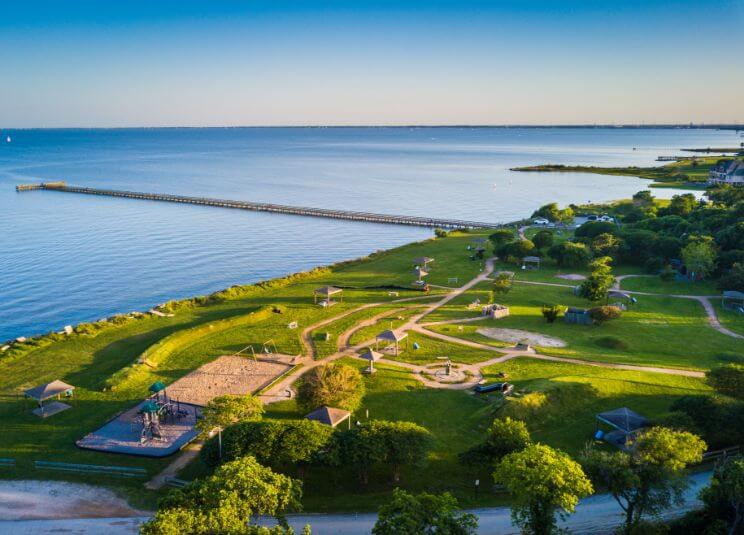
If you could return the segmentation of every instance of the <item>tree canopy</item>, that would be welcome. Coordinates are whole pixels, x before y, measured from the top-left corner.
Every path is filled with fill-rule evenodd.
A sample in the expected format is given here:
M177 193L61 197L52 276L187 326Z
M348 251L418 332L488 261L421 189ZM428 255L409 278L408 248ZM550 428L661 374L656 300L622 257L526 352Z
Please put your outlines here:
M365 391L361 373L355 368L346 364L336 363L331 363L316 366L303 375L297 394L297 403L306 411L310 411L322 406L328 406L353 411L358 408Z
M593 486L578 463L562 452L541 444L532 444L520 451L511 453L503 458L494 471L494 479L504 485L512 494L514 501L512 508L512 518L515 524L521 527L524 531L538 535L548 535L556 530L556 512L562 517L573 512L580 498L593 494Z
M202 418L196 425L202 433L207 433L217 427L224 428L236 422L243 421L251 421L260 420L264 411L263 405L261 400L249 394L244 395L225 395L217 397L208 402L202 411Z
M260 533L260 528L250 525L251 518L260 515L274 516L286 528L284 513L289 510L299 510L302 491L300 482L260 465L253 457L248 456L222 465L209 477L192 482L181 490L173 490L159 502L158 510L152 519L142 526L141 533L149 535L235 533Z
M589 448L585 454L583 463L589 475L595 483L608 489L625 513L624 534L631 534L646 515L654 515L673 504L681 504L683 500L683 493L688 484L683 471L688 464L700 461L706 448L705 443L697 436L685 431L677 431L662 427L655 427L639 435L632 450L628 452L620 451L610 452Z
M477 517L469 513L460 512L457 501L453 496L446 492L440 495L422 493L415 496L397 488L393 492L392 500L379 508L378 519L372 531L372 535L474 535L477 531Z

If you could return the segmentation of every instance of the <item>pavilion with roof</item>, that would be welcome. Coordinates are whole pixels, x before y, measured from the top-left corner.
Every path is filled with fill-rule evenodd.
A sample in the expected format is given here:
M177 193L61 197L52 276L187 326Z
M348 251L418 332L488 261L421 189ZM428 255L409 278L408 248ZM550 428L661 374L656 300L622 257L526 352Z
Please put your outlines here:
M346 420L350 429L351 427L351 412L342 409L325 406L321 406L305 416L306 419L313 421L317 421L323 424L328 425L334 428Z
M649 420L643 416L626 407L616 409L596 414L597 426L595 438L603 440L622 449L628 449L634 442L639 432L650 425ZM603 431L600 427L600 423L611 427L612 431Z
M72 398L75 387L60 380L56 380L49 383L43 384L25 391L24 394L27 398L31 398L37 401L38 407L31 412L41 418L45 418L71 408L71 406L60 401L54 401L45 405L44 402L50 399L55 398L60 399L63 394L67 399Z
M322 286L324 287L318 288L313 291L314 303L317 304L319 295L322 298L321 303L325 306L331 306L337 302L331 299L335 295L339 295L339 302L343 302L343 297L342 295L343 289L337 287L329 286Z

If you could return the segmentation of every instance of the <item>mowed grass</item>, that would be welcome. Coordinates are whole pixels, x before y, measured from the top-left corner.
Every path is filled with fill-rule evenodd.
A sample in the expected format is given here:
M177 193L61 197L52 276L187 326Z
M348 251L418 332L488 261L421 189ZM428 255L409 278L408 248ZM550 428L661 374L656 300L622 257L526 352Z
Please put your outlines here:
M472 492L472 483L457 461L457 455L479 441L493 418L493 408L489 402L462 391L427 389L406 369L386 364L377 364L377 373L365 377L366 394L359 410L354 413L353 420L365 421L369 410L369 419L412 421L427 428L433 435L434 448L423 467L409 467L403 470L400 484L393 485L389 471L385 466L373 471L369 486L361 489L353 467L311 469L308 473L304 486L303 504L306 510L314 512L333 511L357 511L372 510L389 499L390 492L396 486L412 491L453 492L465 506L485 505L503 502L503 496L485 492L476 502ZM265 418L299 418L303 415L292 400L268 406ZM367 366L366 360L346 358L339 361L361 369Z
M474 348L434 338L418 332L410 331L407 343L404 339L400 346L403 350L396 356L390 353L386 354L387 359L419 365L431 364L447 358L453 362L469 364L481 362L500 356L497 352ZM419 349L414 349L414 344L418 344Z
M621 318L601 325L579 325L565 324L562 318L549 325L540 314L544 303L588 307L587 301L574 296L569 288L543 286L515 283L511 292L498 300L510 308L510 316L502 319L462 324L463 330L449 326L431 326L432 330L484 343L490 340L474 332L480 327L512 328L540 333L559 338L568 343L566 348L537 347L542 353L598 361L706 370L717 363L715 356L724 352L744 350L744 341L723 335L710 327L702 306L694 300L651 296L638 296L638 303L630 307ZM620 341L620 348L611 348L606 345L607 336Z
M497 377L498 371L507 373L509 382L513 383L519 392L547 392L563 390L564 395L548 397L549 402L526 421L533 439L561 449L573 455L578 454L587 442L591 441L596 428L596 413L623 407L627 407L654 421L666 416L673 402L683 395L706 395L711 389L700 379L655 373L627 371L542 361L526 358L518 358L483 369L484 374L489 381L504 380Z
M720 300L711 300L716 311L718 319L723 326L739 334L744 335L744 314L725 309L722 306ZM744 345L740 343L738 346L738 351L744 358Z
M151 475L159 472L171 459L158 460L100 453L78 449L75 442L119 413L138 403L148 395L147 386L158 379L168 384L219 355L233 353L251 344L257 349L270 339L281 353L296 354L301 351L299 336L302 328L367 303L385 303L399 298L424 297L419 290L398 289L399 296L390 296L383 286L399 284L409 286L412 279L413 258L424 254L436 258L442 277L455 276L466 281L477 273L478 267L469 258L466 248L474 235L454 234L451 238L427 241L401 247L350 265L343 265L288 285L255 291L247 297L179 311L171 318L149 317L107 329L94 336L75 335L17 357L0 357L0 417L4 431L0 437L0 457L16 458L18 469L1 471L0 477L53 478L109 483L152 505L152 495L141 492L141 481L130 481L100 476L78 476L68 473L49 473L33 469L33 460L145 467ZM281 304L286 311L256 325L233 329L189 343L171 354L168 359L146 373L137 373L135 381L127 381L123 389L103 391L105 380L121 369L132 364L150 346L174 332L222 319L251 313L260 307ZM30 413L33 404L22 399L23 390L58 378L77 387L74 408L43 421ZM313 304L312 290L323 285L344 286L344 303L327 309ZM288 329L287 324L298 321L299 329Z

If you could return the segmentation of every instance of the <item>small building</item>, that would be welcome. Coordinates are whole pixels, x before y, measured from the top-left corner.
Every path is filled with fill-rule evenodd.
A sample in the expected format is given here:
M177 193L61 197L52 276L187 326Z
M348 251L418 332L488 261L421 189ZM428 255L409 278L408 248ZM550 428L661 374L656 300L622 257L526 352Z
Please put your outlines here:
M709 170L708 184L718 185L725 184L741 186L744 185L744 159L740 158L736 158L728 160L721 160Z
M473 392L482 394L487 393L493 392L502 394L505 397L511 394L514 390L514 386L507 382L500 382L502 383L482 384L476 385Z
M637 303L637 299L633 297L629 294L623 291L619 290L610 290L607 295L607 303L609 304L611 300L615 300L614 305L622 310L626 310L628 305Z
M539 270L540 266L541 258L536 256L527 256L522 259L522 269L535 269Z
M568 307L564 315L564 322L571 324L592 325L593 321L590 314L589 309L587 309L576 307Z
M495 319L503 318L509 315L509 308L503 305L497 304L490 304L482 307L482 315Z
M650 425L649 420L637 413L626 407L625 407L601 413L596 416L597 424L595 435L595 439L604 441L614 445L622 449L628 449L636 439L639 432ZM613 429L610 431L605 431L600 428L600 424L605 424Z
M322 406L306 415L305 418L312 421L316 421L334 428L346 420L350 429L351 427L351 413L346 410L325 406Z
M68 399L72 398L75 387L63 382L64 381L56 380L49 383L45 384L26 390L24 393L27 398L31 398L37 401L39 407L31 412L41 418L45 418L71 408L71 406L60 401L53 401L45 406L44 402L50 399L55 398L60 399L63 394Z
M331 286L323 286L325 287L318 288L313 291L314 303L318 305L318 297L322 298L320 302L321 306L331 306L337 303L336 302L331 299L335 295L339 295L339 302L343 302L343 297L342 295L343 289Z
M725 310L729 310L743 314L744 314L744 292L736 291L730 290L732 291L722 291L722 308Z

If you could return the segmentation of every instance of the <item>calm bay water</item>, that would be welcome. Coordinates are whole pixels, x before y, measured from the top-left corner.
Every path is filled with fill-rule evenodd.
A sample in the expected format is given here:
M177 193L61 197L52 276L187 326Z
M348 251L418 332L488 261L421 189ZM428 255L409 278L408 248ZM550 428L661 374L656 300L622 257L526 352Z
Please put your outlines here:
M62 180L77 185L262 201L310 206L503 222L523 218L545 202L578 203L622 198L647 187L647 180L580 174L522 174L508 171L513 166L546 163L610 165L650 165L658 155L678 154L678 148L693 146L727 146L741 142L732 131L646 129L358 128L231 128L225 129L37 130L3 131L0 137L0 340L42 332L120 312L144 309L168 299L206 293L238 283L248 283L366 254L430 236L431 230L128 200L42 192L15 193L14 186L23 182ZM656 195L667 197L679 191L655 190Z

